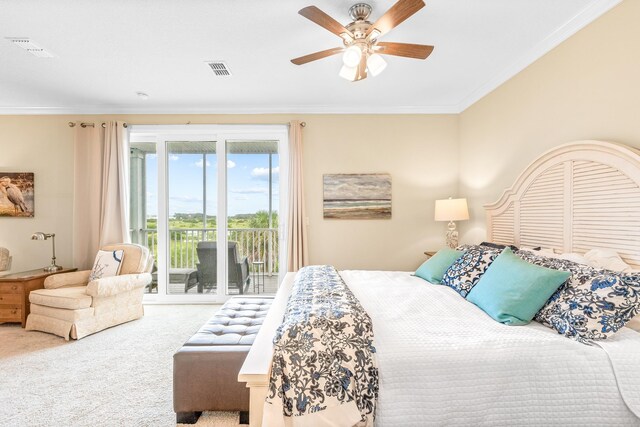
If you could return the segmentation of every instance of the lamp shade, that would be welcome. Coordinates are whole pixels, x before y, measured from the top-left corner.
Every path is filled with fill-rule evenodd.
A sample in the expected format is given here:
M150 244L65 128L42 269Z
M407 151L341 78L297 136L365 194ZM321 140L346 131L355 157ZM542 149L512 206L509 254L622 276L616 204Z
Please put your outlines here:
M350 67L357 67L361 59L362 53L363 53L359 46L353 45L346 49L343 55L343 62L345 66Z
M52 236L53 235L41 232L36 232L32 234L31 239L34 240L46 240Z
M437 200L435 202L435 221L453 221L468 220L469 216L467 202L465 198L454 199L450 198L449 199Z
M345 65L343 65L339 73L339 76L347 80L353 81L356 77L357 71L357 67L349 67Z
M387 64L385 60L383 59L381 55L374 53L368 57L367 62L367 66L369 71L374 77L378 75L386 68Z
M52 260L49 266L44 268L44 271L51 272L59 271L63 268L56 264L55 245L55 233L34 232L31 237L32 240L48 240L50 237L52 240Z

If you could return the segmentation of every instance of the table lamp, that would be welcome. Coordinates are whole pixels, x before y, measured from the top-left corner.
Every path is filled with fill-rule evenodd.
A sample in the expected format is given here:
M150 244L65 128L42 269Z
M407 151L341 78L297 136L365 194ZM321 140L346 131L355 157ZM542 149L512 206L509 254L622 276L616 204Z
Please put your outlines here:
M435 221L448 221L448 230L446 234L446 243L451 248L455 248L458 244L458 232L454 221L467 220L469 219L467 200L463 198L454 199L450 198L449 199L437 200L435 202Z
M32 240L46 240L50 238L52 239L53 254L52 257L51 264L43 269L44 271L49 272L53 272L57 271L62 270L61 266L56 265L55 246L55 233L48 234L41 232L34 232L31 237Z

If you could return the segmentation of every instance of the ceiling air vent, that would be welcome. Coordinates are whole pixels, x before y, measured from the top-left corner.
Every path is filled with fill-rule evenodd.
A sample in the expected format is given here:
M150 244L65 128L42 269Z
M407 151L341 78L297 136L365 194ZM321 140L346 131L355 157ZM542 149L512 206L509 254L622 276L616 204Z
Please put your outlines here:
M15 45L27 51L33 55L37 57L46 58L55 56L27 38L7 37L6 39Z
M207 62L207 63L211 68L216 76L231 76L231 73L225 62L219 61L213 61L211 62Z

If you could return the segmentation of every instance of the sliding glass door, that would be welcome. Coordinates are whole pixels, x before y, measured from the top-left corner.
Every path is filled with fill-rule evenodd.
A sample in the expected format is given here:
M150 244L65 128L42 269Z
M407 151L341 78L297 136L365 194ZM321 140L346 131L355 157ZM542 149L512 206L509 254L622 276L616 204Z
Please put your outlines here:
M273 294L278 288L282 274L279 261L285 249L283 243L284 225L278 213L285 211L286 171L279 163L287 151L287 130L285 126L234 126L193 125L189 126L133 126L130 132L131 150L131 240L149 247L156 262L153 283L148 287L146 299L167 302L221 301L231 295Z
M215 265L209 260L216 258L208 256L205 242L215 242L217 238L216 227L217 183L216 164L216 141L206 141L189 140L185 141L167 141L166 146L167 157L166 168L167 172L168 244L168 255L169 279L167 283L167 293L171 294L216 293L216 281L212 274L215 270Z
M229 250L228 277L229 293L275 293L279 283L278 279L279 261L278 250L279 246L278 211L280 197L279 186L279 153L277 140L234 140L226 140L227 164L227 231Z

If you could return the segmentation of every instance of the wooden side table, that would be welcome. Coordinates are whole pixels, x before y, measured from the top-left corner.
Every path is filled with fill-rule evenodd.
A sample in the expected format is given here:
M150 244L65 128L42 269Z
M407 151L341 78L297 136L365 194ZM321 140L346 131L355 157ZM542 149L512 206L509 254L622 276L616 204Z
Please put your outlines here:
M56 272L46 272L41 269L27 271L15 273L0 277L0 322L21 322L22 327L25 327L27 317L30 312L29 293L33 290L44 288L44 280L49 276L53 274L72 272L77 270L77 268L64 268Z

